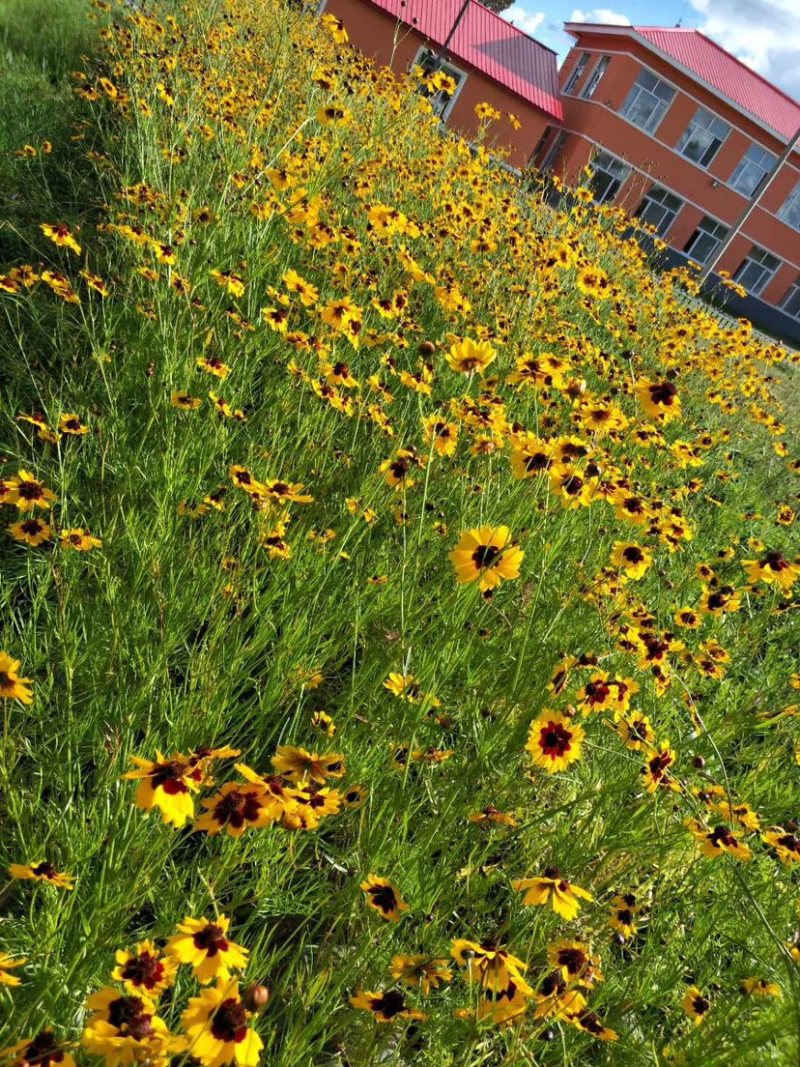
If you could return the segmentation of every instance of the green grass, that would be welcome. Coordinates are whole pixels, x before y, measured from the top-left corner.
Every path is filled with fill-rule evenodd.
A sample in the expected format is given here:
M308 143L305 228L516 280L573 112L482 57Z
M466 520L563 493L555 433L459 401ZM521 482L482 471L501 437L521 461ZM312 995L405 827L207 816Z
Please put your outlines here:
M0 541L0 644L33 680L34 704L3 701L1 864L48 860L77 879L72 893L15 880L0 889L0 950L27 958L20 987L1 991L0 1047L52 1026L65 1041L81 1038L87 996L109 981L116 949L171 935L184 916L228 915L233 939L251 950L245 981L264 981L272 997L257 1026L269 1066L599 1064L777 1065L800 1057L798 979L785 947L797 927L797 877L754 832L736 831L755 853L751 863L702 857L683 822L713 815L693 791L715 785L773 827L796 819L797 739L790 674L798 669L797 599L747 582L740 562L763 556L758 540L794 559L797 529L775 523L779 504L797 505L796 444L778 426L771 435L754 406L783 419L781 386L797 366L678 301L684 280L651 276L614 211L553 212L424 117L417 95L374 72L292 5L262 3L154 4L161 30L116 8L113 39L101 39L83 4L43 6L41 39L27 3L4 7L0 35L23 106L2 120L2 186L18 189L0 267L45 264L69 276L82 302L67 305L42 282L29 293L0 294L0 359L11 370L1 398L3 479L29 469L57 493L53 526L89 528L104 544L88 554ZM129 759L225 743L265 775L280 743L345 754L347 775L335 788L364 785L368 801L303 833L276 826L234 839L175 829L134 807ZM389 988L388 963L399 952L449 957L452 938L495 939L527 962L533 987L547 974L546 947L563 936L591 944L606 976L586 997L620 1041L601 1045L565 1019L534 1018L534 1003L517 1026L500 1028L454 1017L477 1002L462 973L429 997L407 991L429 1020L381 1027L347 1003L354 991ZM677 791L642 789L643 754L622 745L608 713L583 716L584 758L555 776L532 766L523 746L540 711L577 704L577 679L559 696L546 688L560 658L590 653L641 688L633 703L675 749ZM508 457L523 428L550 440L582 436L605 476L624 480L650 504L652 522L636 528L601 500L568 510L543 478L514 479ZM291 298L291 327L321 341L361 382L348 417L313 392L320 361L262 320L290 267L320 288L319 307L346 295L366 312L358 349ZM489 599L455 581L448 553L466 529L505 523L525 552L521 573ZM630 422L616 435L592 437L565 386L523 391L504 381L523 352L557 354L598 405L618 405ZM270 559L263 543L281 512L259 512L229 478L230 464L304 486L314 501L289 508L290 560ZM554 866L595 897L574 921L522 905L510 882ZM634 382L675 377L683 415L661 428L664 443L641 449L632 435L647 422ZM702 600L701 561L740 592L741 610L677 632L674 611ZM669 654L671 685L660 693L649 668L619 645L626 627L649 628L685 641ZM453 335L475 338L484 330L499 354L484 375L457 375L445 363ZM396 925L368 910L358 884L370 873L391 878L410 906ZM617 539L652 547L654 566L620 592L606 567ZM284 166L318 206L330 233L303 223L264 172ZM46 445L18 415L37 411L54 427L63 413L77 412L91 432ZM613 895L632 891L643 904L638 932L620 945L607 921ZM388 486L380 464L412 444L428 462L405 492ZM421 419L435 413L459 424L457 455L438 458L423 437ZM398 700L384 686L390 672L413 673L442 706ZM422 232L380 236L367 217L377 203L399 208ZM98 223L132 224L175 250L175 266L159 265L153 251ZM484 429L464 404L505 405L493 451L478 448ZM422 341L434 343L432 395L406 387L399 372L419 370ZM184 970L160 1010L173 1029L197 984ZM714 637L731 656L721 680L703 677L699 644ZM583 267L601 267L617 290L610 299L582 295L576 278ZM708 1019L695 1029L679 1006L691 983L712 999ZM39 222L79 226L80 257L45 240ZM695 536L670 549L661 535L671 508L682 508ZM394 747L453 751L445 762L392 766ZM743 997L738 982L752 976L779 983L782 999ZM516 816L517 828L472 824L466 817L490 805ZM69 79L84 51L96 101L78 100ZM402 292L408 300L400 319L382 319L370 302ZM202 373L195 361L212 352L234 369L225 382ZM224 507L193 519L183 511L224 485ZM242 274L245 294L230 296L210 276L212 269ZM670 444L696 442L703 464L682 469ZM324 126L316 111L331 104L352 112L349 125ZM248 413L242 422L215 414L209 390ZM204 401L199 411L178 412L169 397L184 389ZM14 149L52 139L53 155L19 160ZM414 278L398 255L404 245L437 284ZM567 270L546 267L549 254L568 245L577 259ZM472 309L452 309L442 290L457 281ZM103 276L110 297L88 291L79 269ZM321 709L337 724L331 740L312 724ZM469 247L487 229L499 247L490 254ZM193 301L169 286L176 272L191 280ZM372 374L386 381L393 403L368 386ZM230 761L214 768L218 784L236 777ZM392 436L377 425L373 402L391 419ZM100 76L131 98L107 99ZM3 505L4 527L19 517Z

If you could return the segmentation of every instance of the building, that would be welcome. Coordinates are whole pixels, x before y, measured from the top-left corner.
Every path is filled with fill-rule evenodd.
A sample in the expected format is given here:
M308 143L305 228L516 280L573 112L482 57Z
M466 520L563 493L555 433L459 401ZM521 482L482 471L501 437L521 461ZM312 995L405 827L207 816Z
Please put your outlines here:
M567 23L565 28L577 41L559 70L564 127L552 133L535 158L539 165L559 175L568 186L580 182L582 169L591 161L594 172L592 184L598 203L614 202L652 225L673 251L673 259L710 264L723 238L764 186L780 155L788 148L800 126L800 105L696 30ZM748 292L747 300L726 296L729 309L787 338L800 340L800 145L780 169L714 269L729 272Z
M417 65L425 69L437 58L441 69L455 80L457 88L451 96L438 95L430 100L444 122L471 141L476 136L479 124L474 107L483 101L493 106L503 117L491 126L492 146L507 150L507 162L516 168L526 166L552 127L562 122L556 54L482 5L478 0L323 0L319 9L341 19L353 44L380 65L391 67L400 74ZM520 123L519 128L508 118L511 114Z

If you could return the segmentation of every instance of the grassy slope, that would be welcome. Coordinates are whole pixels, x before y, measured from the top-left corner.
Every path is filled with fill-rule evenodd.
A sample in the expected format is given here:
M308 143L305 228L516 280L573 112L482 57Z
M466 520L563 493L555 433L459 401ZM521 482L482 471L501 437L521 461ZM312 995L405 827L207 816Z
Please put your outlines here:
M248 974L270 984L273 1002L259 1025L269 1064L472 1063L649 1063L666 1044L683 1049L689 1064L790 1062L797 1049L797 984L779 944L794 933L796 891L790 874L752 833L753 863L699 858L682 820L700 809L690 789L718 781L771 825L795 817L792 720L758 718L789 703L795 611L778 612L775 596L743 591L743 611L681 636L690 648L714 634L732 655L724 681L709 683L675 653L671 687L661 696L636 658L616 651L619 622L644 603L660 630L673 629L672 612L702 595L694 564L732 548L719 573L741 587L750 536L792 552L792 533L774 525L776 506L798 492L766 429L741 417L753 402L776 409L757 377L756 357L775 358L696 315L690 322L666 283L655 284L631 246L617 240L613 214L557 216L520 196L512 182L424 125L415 100L336 50L312 22L274 4L232 5L238 21L227 30L223 5L211 2L180 17L187 41L145 25L131 50L120 33L106 74L134 97L126 112L102 99L86 109L98 185L112 213L177 246L177 270L195 284L196 306L169 289L170 271L128 241L92 232L95 194L79 176L88 162L69 139L62 50L34 52L18 11L6 15L6 37L24 99L42 100L5 123L8 148L50 136L60 167L3 158L3 170L23 187L6 263L52 261L76 280L78 259L44 244L36 221L84 221L85 261L113 287L105 302L81 288L81 307L64 306L45 291L3 301L11 382L3 397L5 476L25 466L58 491L58 524L89 526L105 544L88 556L2 543L1 643L35 680L36 703L8 708L2 768L4 863L46 857L79 878L72 895L14 884L4 890L0 947L31 957L0 1045L50 1024L75 1035L86 995L108 978L115 947L168 934L183 916L225 911L252 955ZM669 450L635 450L628 435L596 440L599 462L627 475L645 496L684 507L696 535L675 553L617 518L606 503L569 511L548 493L546 479L515 481L508 467L509 426L499 428L494 455L469 454L478 430L462 417L458 457L433 461L406 494L387 487L378 465L406 443L426 452L419 419L480 388L446 369L447 333L474 336L481 328L493 335L507 419L550 436L582 430L559 391L516 392L501 381L521 351L558 351L597 398L613 394L632 420L642 418L628 383L675 367L685 418L664 430L667 441L713 435L701 469L680 470ZM375 1027L346 1006L346 993L385 986L387 961L398 951L448 955L450 937L497 937L530 963L533 984L545 973L545 946L557 936L581 937L602 954L606 980L588 999L622 1037L609 1052L565 1024L559 1041L541 1040L551 1024L528 1017L520 1028L486 1033L452 1017L472 1000L462 978L428 1001L429 1020L418 1034ZM248 764L265 771L279 742L345 752L348 782L367 786L369 803L306 834L252 832L239 841L175 832L132 807L132 785L118 782L130 756L225 742L244 748ZM597 715L587 720L586 758L561 776L526 775L525 740L531 720L554 699L544 688L561 654L591 651L643 687L637 703L675 747L684 794L643 794L640 754L625 749ZM320 303L349 294L380 338L354 349L293 300L292 327L321 336L350 362L368 403L367 376L379 372L393 391L391 438L365 417L343 417L286 368L293 359L316 378L316 356L293 348L259 319L289 266L320 287ZM177 509L228 483L228 464L306 484L316 501L291 508L292 561L269 560L258 538L271 527L232 489L223 512L192 522ZM447 554L461 531L484 521L508 524L526 551L522 579L503 586L492 603L454 584ZM597 898L576 923L520 906L509 879L539 873L552 862ZM583 596L618 538L652 542L657 562L640 587ZM319 201L336 240L286 218L289 194L274 193L262 170L280 163ZM582 263L601 263L619 289L614 300L582 300L570 271L543 268L550 250L572 244ZM357 883L371 871L393 878L412 908L393 928L366 911ZM43 446L15 415L79 411L92 434ZM645 903L641 933L620 949L607 924L610 896L633 889ZM389 672L409 670L442 700L445 724L383 688ZM403 243L442 286L457 278L474 310L448 311L430 283L413 281L396 256ZM400 207L425 230L423 237L375 236L365 216L375 202ZM434 396L409 391L392 372L417 367L420 340L436 343ZM393 745L455 750L448 762L396 772L388 759ZM678 1006L687 980L710 992L715 1010L696 1035ZM783 1003L740 997L737 980L751 974L781 982ZM518 815L518 831L471 826L465 816L489 804ZM227 383L203 376L194 361L210 349L235 368ZM240 271L248 289L235 300L208 278L211 268ZM245 423L214 416L206 397L210 388L249 412ZM369 300L410 292L402 320L381 320ZM316 108L333 100L353 113L347 127L320 126ZM91 37L80 7L61 9L78 52ZM178 413L168 399L179 388L205 399L200 412ZM711 374L738 409L727 414L705 400ZM490 255L468 250L484 219L500 247ZM324 708L339 726L333 743L312 728L311 713ZM140 206L116 193L144 180L153 194ZM374 526L347 511L347 497L378 511ZM297 669L322 672L320 688L306 687ZM681 491L691 475L707 483L698 494ZM175 107L166 107L158 82L175 90ZM142 265L159 272L155 285L136 271ZM308 535L335 528L328 545ZM214 223L192 221L209 204Z

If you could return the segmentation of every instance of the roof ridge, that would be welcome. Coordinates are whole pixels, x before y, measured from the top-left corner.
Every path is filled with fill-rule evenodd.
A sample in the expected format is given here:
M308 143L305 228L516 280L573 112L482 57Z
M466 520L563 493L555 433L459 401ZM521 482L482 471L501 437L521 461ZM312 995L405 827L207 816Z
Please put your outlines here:
M745 63L737 56L730 52L712 38L700 30L696 28L690 31L695 33L724 54L745 70L794 106L800 115L800 102L794 97L778 86L752 67Z
M504 19L500 13L495 11L479 0L470 0L469 7L478 6L487 12L496 19L500 21L507 27L511 28L521 35L532 41L540 47L556 55L558 54L556 50L540 41L531 34L517 26L512 22L507 19Z

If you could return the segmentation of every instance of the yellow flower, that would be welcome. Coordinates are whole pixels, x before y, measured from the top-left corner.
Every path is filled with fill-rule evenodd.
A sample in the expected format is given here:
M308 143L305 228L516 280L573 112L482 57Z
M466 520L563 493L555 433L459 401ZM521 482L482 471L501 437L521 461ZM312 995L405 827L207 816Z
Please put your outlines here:
M190 965L199 981L204 984L216 979L224 981L230 978L232 969L244 969L247 964L248 950L228 939L229 919L222 914L213 920L186 918L176 926L179 933L168 937L166 954L177 959L180 964Z
M621 571L628 577L634 580L642 578L652 564L652 553L648 548L634 543L616 541L614 544L611 559L611 565Z
M15 958L8 954L0 951L0 985L5 985L11 987L19 986L21 982L20 978L9 973L12 970L21 967L27 962L27 958Z
M368 905L379 913L381 917L392 922L397 922L400 918L402 912L410 909L400 894L388 880L380 878L374 875L369 875L365 881L361 883L360 887L365 894Z
M54 225L52 224L44 223L39 225L43 234L59 247L66 247L80 256L81 248L74 237L71 233L68 226L63 223Z
M135 796L135 805L144 810L160 809L164 823L180 828L194 816L194 805L191 793L200 789L197 762L178 753L166 759L158 750L154 761L132 756L137 769L121 775L122 780L137 780L138 784Z
M55 887L70 890L74 888L74 877L68 874L58 872L54 866L48 862L43 861L38 863L26 864L11 864L8 869L9 874L13 879L24 880L31 880L45 882Z
M477 580L481 591L494 589L504 581L518 577L524 552L512 543L510 529L505 526L494 527L484 526L463 533L456 547L448 554L456 572L456 578L459 583L470 583Z
M555 712L545 711L531 724L528 740L525 747L535 765L542 767L550 773L564 770L572 763L581 758L581 746L585 735L583 729L573 720Z
M710 1000L704 995L703 995L696 985L692 985L687 990L682 1001L682 1008L689 1018L693 1019L696 1026L702 1023L711 1006Z
M465 339L459 342L454 343L446 357L446 361L452 370L461 373L470 373L477 372L481 374L496 359L496 352L488 342L483 341L477 342L470 339Z
M12 659L6 652L0 652L0 699L16 699L27 705L32 704L33 696L30 686L32 684L31 679L19 676L20 661Z
M186 1009L181 1017L182 1026L188 1036L190 1055L206 1067L222 1067L229 1064L235 1064L239 1067L255 1067L259 1062L263 1042L255 1031L247 1026L250 1016L241 999L238 982L220 978L215 986L201 990L199 996L190 998Z
M61 547L65 549L71 549L80 552L85 552L102 546L102 540L91 535L87 531L82 528L70 528L62 529L58 534Z
M594 898L585 890L571 884L561 876L557 868L547 868L543 876L516 880L512 884L513 890L524 893L523 906L545 906L550 903L555 913L567 920L575 919L581 908L579 898L591 902Z

